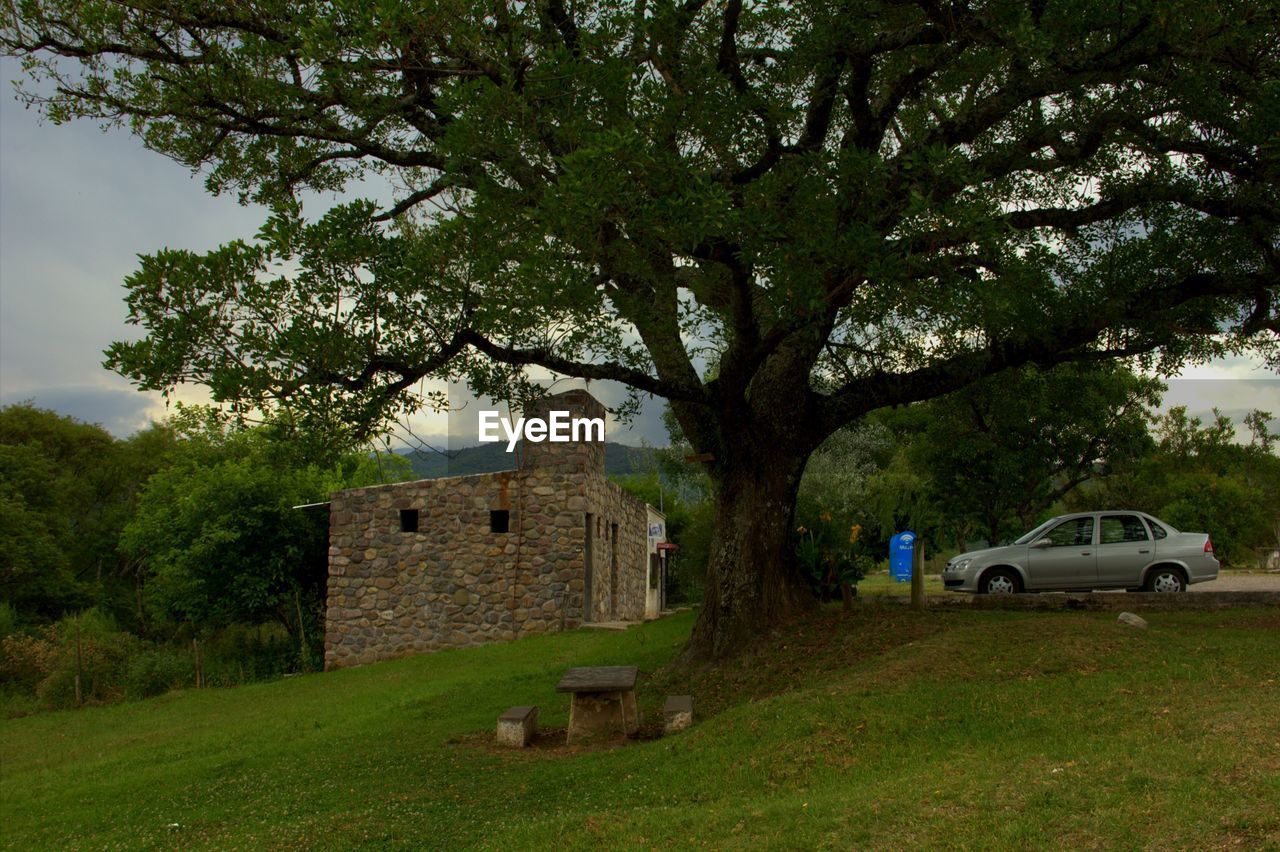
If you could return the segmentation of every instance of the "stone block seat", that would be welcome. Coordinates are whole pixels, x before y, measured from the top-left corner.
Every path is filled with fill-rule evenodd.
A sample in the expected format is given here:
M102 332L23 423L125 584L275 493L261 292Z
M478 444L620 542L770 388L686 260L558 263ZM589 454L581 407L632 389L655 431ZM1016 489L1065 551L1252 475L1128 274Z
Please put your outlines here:
M576 667L568 670L557 685L557 691L572 693L567 741L571 744L616 736L631 736L637 733L639 726L634 691L638 670L635 666Z
M668 696L664 706L664 734L671 734L684 730L692 725L692 697L688 695Z
M538 723L538 708L534 706L514 706L499 717L497 724L496 737L498 744L516 748L527 747L537 735Z

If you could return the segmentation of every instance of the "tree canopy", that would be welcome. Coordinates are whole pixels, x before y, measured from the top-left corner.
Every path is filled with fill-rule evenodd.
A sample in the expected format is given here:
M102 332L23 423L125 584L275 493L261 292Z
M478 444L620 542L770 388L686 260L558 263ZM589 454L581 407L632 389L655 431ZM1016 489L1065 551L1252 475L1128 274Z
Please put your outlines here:
M55 120L88 117L126 126L149 147L204 173L212 192L233 191L278 209L257 240L198 255L176 249L148 256L128 283L131 317L149 336L111 349L109 364L148 389L194 380L240 406L288 405L315 424L367 434L421 404L419 379L461 377L482 393L518 391L527 365L585 379L609 379L667 398L692 447L707 455L720 506L708 590L694 644L716 655L796 608L804 593L785 563L797 484L806 459L825 437L873 409L936 397L1013 366L1136 356L1165 367L1253 346L1279 364L1280 10L1269 0L1030 2L588 2L248 3L17 0L5 8L1 41L44 86L25 90ZM296 203L300 190L354 189L378 172L400 188L394 207L352 202L307 222Z

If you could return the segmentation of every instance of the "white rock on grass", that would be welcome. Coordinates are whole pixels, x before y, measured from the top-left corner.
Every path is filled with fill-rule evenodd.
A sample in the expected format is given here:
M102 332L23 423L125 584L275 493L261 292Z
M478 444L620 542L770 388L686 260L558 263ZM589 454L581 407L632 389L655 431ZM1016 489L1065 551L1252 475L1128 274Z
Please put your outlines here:
M1124 624L1139 628L1145 629L1149 626L1146 620L1130 612L1121 612L1118 617L1118 622Z

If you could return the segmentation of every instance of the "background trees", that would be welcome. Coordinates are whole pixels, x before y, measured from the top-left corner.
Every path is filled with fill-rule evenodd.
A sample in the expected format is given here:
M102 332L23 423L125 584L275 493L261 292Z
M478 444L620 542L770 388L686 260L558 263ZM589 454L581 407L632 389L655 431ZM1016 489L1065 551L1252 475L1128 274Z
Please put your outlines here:
M73 607L103 605L128 617L135 594L135 567L117 549L121 528L134 511L139 492L150 475L164 465L176 439L172 431L160 426L145 430L124 441L117 441L99 426L84 424L25 403L0 408L0 550L0 595L25 612L49 619Z
M333 457L291 437L280 424L248 429L230 426L202 409L188 409L123 441L100 429L24 404L0 409L0 667L0 697L17 699L19 709L27 708L33 694L49 706L70 706L78 699L73 680L81 675L83 700L109 700L124 695L143 695L194 682L197 659L206 682L234 682L313 666L321 657L327 554L327 510L294 510L297 505L327 500L332 490L409 478L409 464L402 457L357 452ZM194 654L191 640L198 639L203 649Z
M1002 374L920 407L909 416L917 431L911 445L911 461L932 479L932 493L952 525L951 540L984 539L994 545L1031 529L1042 514L1085 481L1102 476L1146 454L1152 448L1147 426L1150 411L1159 401L1163 385L1157 379L1141 377L1120 365L1064 365L1048 370L1027 368Z
M1272 419L1270 413L1255 411L1245 419L1257 424L1251 444L1235 443L1236 426L1218 411L1210 424L1188 415L1184 407L1176 407L1153 422L1154 448L1123 465L1114 475L1101 480L1097 487L1074 495L1068 502L1073 508L1102 502L1141 509L1161 517L1178 529L1210 531L1219 558L1232 565L1255 565L1265 550L1280 546L1280 459L1272 450L1266 423Z
M401 457L350 453L330 466L315 462L295 443L282 440L274 424L250 430L231 429L197 412L176 421L180 440L170 464L149 479L136 511L123 529L120 549L143 565L147 578L144 599L150 616L170 630L180 625L205 631L234 624L274 621L286 629L309 664L322 655L323 619L327 573L328 505L308 510L293 507L325 501L333 490L409 478L409 463Z
M1148 512L1180 529L1210 532L1219 556L1230 567L1255 568L1265 552L1280 545L1280 463L1267 424L1275 418L1259 410L1239 418L1250 426L1251 442L1238 441L1235 424L1220 413L1207 424L1178 407L1156 417L1152 409L1162 393L1161 383L1113 365L1067 365L1048 371L1026 369L1005 373L938 400L876 414L862 436L883 434L876 452L848 453L847 446L859 442L850 430L812 456L801 487L800 525L813 529L820 511L860 524L863 548L883 559L891 535L910 528L925 538L928 553L950 552L1008 541L1055 513L1127 507Z
M0 536L0 702L12 712L76 703L75 676L80 674L84 700L101 702L194 684L198 664L205 684L233 684L305 669L319 659L324 601L326 510L292 507L324 499L332 490L410 477L404 457L357 453L322 455L278 423L255 429L233 428L201 409L181 409L167 422L120 441L100 430L25 404L0 410L0 511L7 512ZM1266 411L1243 416L1252 436L1246 444L1225 415L1205 423L1176 408L1147 422L1143 407L1152 382L1113 367L1071 367L1045 374L1029 371L1005 374L952 397L888 412L835 435L809 460L790 543L812 586L805 593L835 594L833 582L884 563L892 534L910 528L923 536L934 559L969 547L991 511L999 529L1020 532L1058 511L1124 507L1147 510L1177 527L1209 531L1227 567L1252 568L1280 543L1280 461ZM702 600L715 514L704 471L684 460L687 447L674 446L645 456L659 461L654 470L620 478L623 487L666 510L669 536L681 547L670 564L668 601L682 603ZM973 427L975 400L995 421L1015 413L1043 427L1009 441ZM965 480L967 458L1007 473L1014 490L979 472ZM1061 406L1060 395L1034 392L1062 383L1078 389L1080 406ZM1021 497L1028 492L1040 500L1029 516ZM958 499L955 489L969 487L978 496Z

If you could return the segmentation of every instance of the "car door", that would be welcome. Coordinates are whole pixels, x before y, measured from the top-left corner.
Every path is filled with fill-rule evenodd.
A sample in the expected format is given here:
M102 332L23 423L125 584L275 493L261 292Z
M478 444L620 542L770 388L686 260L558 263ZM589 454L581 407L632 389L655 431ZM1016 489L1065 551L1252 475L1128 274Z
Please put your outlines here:
M1142 570L1153 560L1153 543L1142 520L1137 514L1102 514L1099 523L1099 534L1096 555L1099 588L1130 588L1142 586Z
M1143 517L1152 536L1152 542L1153 546L1152 559L1159 557L1170 555L1174 549L1169 538L1170 533L1161 523L1148 516Z
M1047 545L1038 546L1035 540L1028 545L1028 562L1029 588L1039 590L1093 588L1097 581L1094 540L1095 520L1093 516L1083 516L1065 520L1047 531L1037 541L1047 541Z

